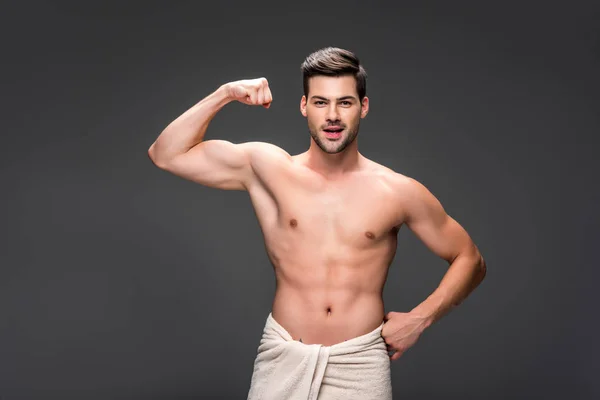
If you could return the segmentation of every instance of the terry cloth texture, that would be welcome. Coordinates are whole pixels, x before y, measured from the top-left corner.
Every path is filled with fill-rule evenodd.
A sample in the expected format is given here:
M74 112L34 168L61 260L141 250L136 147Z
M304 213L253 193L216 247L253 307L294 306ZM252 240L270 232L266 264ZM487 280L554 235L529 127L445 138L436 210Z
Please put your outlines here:
M331 346L316 344L306 344L292 339L291 335L269 313L255 360L248 400L392 400L390 360L385 342L381 334L383 323L371 332Z

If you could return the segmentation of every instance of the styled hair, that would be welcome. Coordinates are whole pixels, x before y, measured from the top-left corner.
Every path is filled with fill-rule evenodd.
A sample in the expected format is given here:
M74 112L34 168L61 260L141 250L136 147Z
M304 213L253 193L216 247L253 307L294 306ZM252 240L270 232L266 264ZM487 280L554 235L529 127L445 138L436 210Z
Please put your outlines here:
M302 64L301 68L303 76L303 83L304 95L308 98L309 86L309 78L320 75L336 77L339 76L350 75L355 78L357 90L361 103L366 94L366 82L367 74L364 68L360 64L358 57L350 51L344 49L333 47L327 47L316 51L309 55Z

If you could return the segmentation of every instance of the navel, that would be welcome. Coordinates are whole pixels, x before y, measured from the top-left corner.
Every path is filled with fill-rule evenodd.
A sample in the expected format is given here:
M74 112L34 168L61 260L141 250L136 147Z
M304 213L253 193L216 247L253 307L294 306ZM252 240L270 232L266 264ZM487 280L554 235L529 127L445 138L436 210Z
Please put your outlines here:
M291 227L296 227L297 225L298 224L296 219L291 219L289 223Z
M375 236L372 232L368 231L366 233L365 231L365 236L370 239L374 239L375 237Z

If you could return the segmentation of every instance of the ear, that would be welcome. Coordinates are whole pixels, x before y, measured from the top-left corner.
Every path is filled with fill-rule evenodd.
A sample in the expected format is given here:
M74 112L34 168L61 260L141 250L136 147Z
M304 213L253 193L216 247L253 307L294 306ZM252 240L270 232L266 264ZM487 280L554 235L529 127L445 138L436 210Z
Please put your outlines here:
M303 116L305 117L307 116L306 111L306 106L307 102L306 101L306 97L303 95L301 99L300 106L300 110Z
M365 118L368 113L369 109L369 98L365 96L362 101L361 108L361 118Z

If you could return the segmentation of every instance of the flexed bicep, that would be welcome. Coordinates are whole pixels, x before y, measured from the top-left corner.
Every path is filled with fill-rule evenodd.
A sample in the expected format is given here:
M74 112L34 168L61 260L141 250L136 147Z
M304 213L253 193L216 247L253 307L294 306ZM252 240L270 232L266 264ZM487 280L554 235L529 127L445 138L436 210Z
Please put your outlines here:
M249 190L252 184L267 179L269 174L273 174L285 164L289 164L291 158L288 153L279 147L269 143L256 141L237 144L224 140L209 140L201 143L185 153L175 157L168 163L162 166L162 168L176 175L203 185L214 188L228 190Z
M249 147L245 143L237 144L224 140L207 140L197 145L185 153L172 158L163 168L173 174L208 187L226 190L245 190L252 177L252 170L250 163Z

